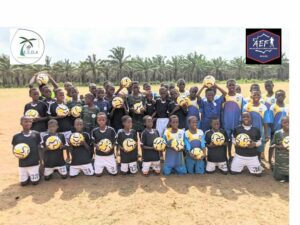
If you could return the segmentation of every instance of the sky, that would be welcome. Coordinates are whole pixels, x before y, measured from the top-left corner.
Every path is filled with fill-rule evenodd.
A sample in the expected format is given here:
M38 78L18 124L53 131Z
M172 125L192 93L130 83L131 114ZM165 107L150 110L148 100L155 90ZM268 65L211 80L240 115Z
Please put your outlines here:
M110 54L109 50L118 46L125 47L125 54L133 57L138 55L142 57L151 57L158 54L170 57L176 55L185 55L195 51L204 55L209 59L219 57L229 60L233 58L245 55L245 28L216 28L194 27L168 27L164 28L156 27L122 27L118 28L114 27L104 27L84 29L80 28L33 28L25 27L35 31L43 35L45 43L45 54L51 57L53 62L60 60L67 59L76 62L86 59L88 55L95 53L98 58L105 59ZM0 54L5 54L9 55L10 28L0 28ZM284 29L282 33L283 44L282 51L288 55L288 32Z

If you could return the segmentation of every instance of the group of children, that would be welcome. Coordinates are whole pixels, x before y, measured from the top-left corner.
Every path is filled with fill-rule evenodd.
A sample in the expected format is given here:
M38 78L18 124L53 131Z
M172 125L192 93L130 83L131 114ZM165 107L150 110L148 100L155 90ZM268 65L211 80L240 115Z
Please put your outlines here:
M58 171L62 178L74 177L80 174L101 176L105 169L110 175L123 174L136 174L141 167L142 173L147 176L150 172L161 174L161 161L163 161L162 171L165 176L174 173L181 175L188 173L194 174L214 173L217 167L222 174L236 174L241 173L246 166L250 173L257 176L261 175L263 171L260 158L266 142L272 140L269 151L269 162L273 169L274 177L279 180L288 181L288 149L282 146L282 139L288 135L289 129L288 106L284 103L285 97L285 90L278 90L274 93L274 83L269 80L265 82L266 95L262 96L259 84L251 84L250 99L244 98L235 80L231 79L226 82L227 92L215 83L212 87L202 86L199 90L196 85L186 91L184 79L178 79L177 85L162 83L158 93L152 92L150 83L145 83L141 91L139 81L132 81L129 87L125 87L121 84L117 91L111 82L105 82L103 87L98 87L94 84L89 84L89 93L84 96L80 95L78 89L68 81L64 85L63 91L49 74L49 80L52 85L53 89L47 84L41 85L37 88L33 87L35 77L31 80L29 94L32 101L24 106L24 115L21 119L22 131L13 137L12 146L25 142L30 148L30 153L25 159L19 159L19 171L21 186L30 183L36 184L40 179L40 174L43 173L45 180L50 180L54 171ZM70 114L62 116L58 115L56 109L65 104L70 110L75 106L83 107L79 117L75 117ZM49 149L46 144L48 138L53 135L58 137L62 144L60 148L54 151ZM166 151L162 153L154 149L153 142L156 137L163 137L166 143ZM79 146L72 146L69 139L74 132L83 134L84 139ZM108 152L99 151L98 144L102 139L109 139L113 146ZM215 132L221 132L225 138L224 145L215 145L211 138ZM251 140L248 146L240 146L236 139L239 134L248 134ZM123 141L129 138L133 139L137 144L133 150L129 152L123 148ZM184 149L179 151L171 144L174 139L184 142ZM117 108L113 106L112 102L115 97L121 97L123 101L122 106ZM28 117L25 112L30 109L35 109L39 115L35 118ZM182 95L189 99L188 104L181 105L176 101ZM200 148L204 155L200 158L196 158L192 150L196 148ZM137 111L133 105L141 102L143 106L142 110ZM274 149L276 149L275 156L275 164L271 162ZM235 145L235 154L232 158L232 145ZM118 162L116 155L120 157L120 169ZM206 97L200 97L204 90ZM139 155L143 158L140 164ZM217 95L218 90L221 95Z

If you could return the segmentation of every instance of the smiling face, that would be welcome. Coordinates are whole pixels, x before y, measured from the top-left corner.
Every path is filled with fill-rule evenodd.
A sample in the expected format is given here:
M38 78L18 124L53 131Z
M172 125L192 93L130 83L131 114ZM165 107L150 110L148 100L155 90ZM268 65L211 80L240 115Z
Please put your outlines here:
M190 128L193 130L196 130L198 125L198 122L196 117L195 116L191 116L188 121L189 121Z
M161 99L165 100L167 97L167 89L165 87L161 87L159 90L159 92Z
M170 125L172 129L177 130L179 125L179 121L178 117L171 117L170 120Z
M185 82L183 81L179 81L177 85L178 88L180 92L184 92L185 90Z
M38 101L39 99L39 91L36 89L31 89L30 92L30 96L32 99L32 101Z
M250 113L248 112L243 112L242 117L242 121L243 125L248 126L250 126L252 122Z
M281 91L277 91L279 92L276 92L276 96L277 102L282 104L284 101L286 97L286 96L285 92Z
M61 103L64 102L65 96L64 92L61 90L57 90L56 94L57 102Z
M102 114L101 114L97 116L97 123L99 126L99 127L103 129L104 128L105 128L107 121L106 115Z
M212 129L215 130L219 130L220 128L220 123L219 119L212 119L211 124Z
M151 116L147 116L144 120L144 124L146 128L151 129L153 126L153 120Z
M206 92L205 91L206 97L208 102L212 102L213 101L215 96L215 92L211 89L209 90L208 88Z
M32 119L30 118L23 117L22 116L21 121L20 123L23 128L24 131L29 131L31 129L32 125Z
M281 126L282 124L282 129L286 132L290 131L289 130L289 117L284 117L283 119L282 117Z
M173 100L176 101L176 100L179 95L178 91L176 89L172 89L170 92L170 95Z
M252 91L251 96L253 103L254 104L259 104L259 102L261 98L261 92L259 91Z
M273 92L274 85L273 82L269 81L265 82L265 83L264 87L265 85L265 90L269 93Z
M97 98L101 100L103 99L105 95L105 91L104 88L98 88L97 91Z
M82 132L83 131L84 123L83 125L83 120L81 118L77 118L74 122L74 127L77 133L78 132Z
M132 119L131 118L127 118L122 124L123 124L124 129L129 130L132 128Z
M235 93L236 82L232 80L230 81L228 81L227 84L227 88L230 93Z

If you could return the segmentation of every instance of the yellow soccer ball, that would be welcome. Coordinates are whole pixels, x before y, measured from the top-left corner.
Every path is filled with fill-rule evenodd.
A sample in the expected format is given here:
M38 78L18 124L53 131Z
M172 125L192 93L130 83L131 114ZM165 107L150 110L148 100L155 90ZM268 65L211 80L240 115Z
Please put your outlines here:
M220 132L214 132L211 137L211 140L214 145L218 146L222 146L224 144L225 140L225 139L224 135Z
M122 146L123 146L125 152L129 152L133 151L136 147L136 141L131 138L126 138L123 142Z
M123 77L121 80L121 85L124 87L128 88L130 86L132 81L131 80L129 77Z
M72 133L70 137L69 141L71 145L76 147L80 146L81 142L85 140L84 136L80 133L76 132L77 133Z
M171 147L176 151L182 151L184 148L184 141L182 139L178 140L177 139L173 139L171 142Z
M59 137L54 135L49 137L48 137L45 144L49 150L56 150L60 148L62 144L62 143Z
M242 134L238 134L236 138L236 142L240 147L244 147L244 148L248 146L250 144L251 140L249 136L250 135L244 134L246 133L240 133Z
M30 109L26 111L25 114L26 117L35 118L37 118L39 115L38 111L34 109Z
M19 143L21 144L17 144L13 149L13 153L15 156L16 157L20 159L24 159L25 158L29 155L30 151L30 147L27 144L23 143Z
M108 139L102 139L98 144L98 150L103 152L107 152L111 151L113 147L112 142Z
M48 83L49 79L48 74L46 73L40 72L42 73L39 73L36 77L36 81L39 85L46 84Z
M133 105L133 109L139 114L143 113L142 112L142 109L144 109L144 107L142 103L143 102L138 102L140 103L136 103Z
M165 151L166 147L166 142L163 138L159 137L158 137L154 139L153 144L154 149L158 151Z
M283 138L282 143L283 147L287 149L289 149L289 136L285 136L287 137Z
M82 111L82 107L80 106L75 106L71 108L71 115L76 118L79 117L80 117Z
M69 114L69 109L66 105L62 104L61 104L59 105L58 105L56 109L56 113L57 115L62 117L70 115Z
M213 86L214 86L215 82L215 78L211 75L209 75L205 77L203 81L203 85L207 86L209 88Z
M191 151L191 153L195 159L200 160L204 155L203 151L199 148L193 148Z
M183 106L188 105L189 101L189 100L186 96L180 95L177 99L177 104L182 107Z
M115 108L121 108L123 104L124 101L123 100L121 97L115 97L112 101L112 106Z

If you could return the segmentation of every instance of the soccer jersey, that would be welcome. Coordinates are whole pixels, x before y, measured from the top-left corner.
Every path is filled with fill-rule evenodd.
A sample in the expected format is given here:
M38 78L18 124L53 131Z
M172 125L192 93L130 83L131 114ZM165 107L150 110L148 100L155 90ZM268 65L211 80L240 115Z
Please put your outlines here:
M187 110L186 110L181 107L179 109L175 111L172 115L177 115L179 120L179 124L178 128L181 129L185 129L186 127ZM168 113L171 113L176 106L178 105L175 101L171 101L169 104L168 109Z
M25 105L24 110L24 114L25 114L27 110L32 109L36 110L38 113L40 118L41 117L46 117L48 109L46 104L42 101L38 101L37 103L32 103L32 102ZM39 132L43 132L47 130L47 124L45 120L41 121L33 122L32 125L31 130L34 130Z
M285 106L281 107L277 104L276 103L271 106L269 111L270 113L270 118L271 122L273 125L273 130L276 131L280 130L281 128L281 122L282 118L289 115L289 112L288 105L283 105Z
M112 127L106 126L106 127L103 131L98 127L92 130L91 135L91 137L94 143L97 144L103 139L109 139L114 147L116 140L116 133ZM112 148L111 151L107 152L103 152L96 149L96 155L102 156L106 156L114 154L114 148Z
M185 150L189 152L194 148L201 148L201 149L205 148L205 137L203 131L199 129L197 129L195 133L193 133L189 130L185 131L184 136L184 142Z
M191 116L195 116L199 122L200 119L199 112L201 105L200 107L201 103L201 99L199 98L198 100L197 98L193 100L189 100L188 110L187 115L187 119Z
M239 134L247 134L253 142L256 142L260 140L261 139L261 135L259 129L253 126L250 127L250 129L246 129L243 125L239 125L241 126L236 127L233 134L235 139ZM253 156L257 156L257 152L258 148L257 147L251 148L243 148L236 146L236 153L241 156L251 157Z
M135 130L131 129L128 134L124 129L122 129L118 131L117 136L117 141L116 143L120 146L122 146L125 139L130 138L134 140L137 144L137 133ZM121 162L122 163L129 163L137 161L138 152L136 147L133 151L129 152L126 152L122 150L120 150Z
M111 126L115 129L116 132L118 132L118 130L122 129L122 118L125 114L126 116L126 110L123 108L115 108L113 113L114 114L110 115L110 122Z
M89 107L86 105L84 105L82 110L81 117L83 119L84 125L84 131L85 131L89 133L95 128L98 126L96 121L97 115L100 111L98 107L97 106Z
M14 146L21 143L24 143L28 145L30 149L30 153L29 154L26 158L22 159L19 159L19 167L29 167L39 165L39 156L38 147L41 141L40 135L39 132L32 130L27 134L25 134L22 132L19 133L14 135L12 141L12 145Z
M265 95L261 98L265 101L264 102L268 109L270 109L271 105L275 104L276 102L275 94L271 95L273 96L269 96Z
M72 130L73 126L72 119L69 115L67 116L62 118L58 118L56 119L58 123L59 128L58 130L59 132L63 132ZM57 116L56 109L57 108L59 104L56 102L52 104L51 103L50 110L50 114L51 116L55 117ZM60 104L63 105L65 104Z
M57 150L46 150L44 153L44 166L47 167L51 168L55 167L64 166L65 164L65 162L63 154L63 148L61 147ZM61 141L63 146L64 145L66 144L65 138L63 134L58 133L54 135L57 136ZM51 136L54 136L47 133L43 138L42 144L45 149L46 147L46 143L47 139Z
M108 115L111 110L111 105L109 101L105 100L100 100L98 99L94 101L94 104L99 108L100 112L104 112L108 117Z
M146 108L145 115L150 115L151 117L156 110L155 107L155 103L146 101L146 105L145 106Z
M226 152L227 146L223 145L221 146L217 146L213 148L208 147L208 145L210 145L212 141L211 138L214 133L214 131L212 130L208 130L205 134L205 140L208 151L207 153L209 162L223 162L227 160L226 157ZM225 139L225 143L228 142L228 137L225 131L221 129L218 132L222 133L224 135Z
M235 127L239 125L241 117L241 114L243 106L243 99L242 95L238 94L233 95L235 96L229 96L228 93L225 97L225 101L223 105L223 120L222 118L223 127L225 130L229 130L233 131Z
M129 114L131 116L133 124L133 129L134 129L139 132L141 132L144 128L144 127L143 121L144 113L137 114L137 113L130 111ZM131 108L133 108L134 104L142 102L143 106L145 106L145 100L144 96L140 95L136 96L132 95L129 95L127 98L128 107Z
M47 106L47 114L50 115L51 114L50 111L50 106L57 101L56 100L56 99L53 98L47 99L46 98L42 100Z
M190 91L186 90L183 92L178 91L180 96L187 97L191 94L188 92Z
M72 158L71 165L84 165L90 163L91 161L90 149L86 149L85 146L81 145L79 146L72 146L71 154ZM85 142L90 146L91 144L91 140L90 135L86 132L82 132L82 134L84 137Z
M156 118L168 118L169 114L168 116L168 106L170 101L168 100L163 101L160 97L159 99L157 99L155 104L156 114Z
M142 157L144 162L159 161L160 159L160 157L159 152L153 149L144 149L143 146L152 147L153 147L153 142L155 138L159 137L159 134L157 130L153 129L150 130L146 129L142 132L141 136L142 150Z

